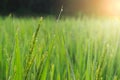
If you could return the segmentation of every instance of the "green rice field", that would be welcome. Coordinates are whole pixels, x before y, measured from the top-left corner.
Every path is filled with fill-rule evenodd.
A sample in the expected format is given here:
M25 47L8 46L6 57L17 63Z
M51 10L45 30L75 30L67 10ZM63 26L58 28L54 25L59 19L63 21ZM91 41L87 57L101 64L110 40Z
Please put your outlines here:
M85 16L81 18L65 18L61 19L57 22L55 18L51 17L46 17L42 19L41 17L33 18L35 17L25 18L18 18L9 16L7 17L2 17L1 15L0 20L0 80L120 80L120 19L110 18L109 19L105 18L85 17Z

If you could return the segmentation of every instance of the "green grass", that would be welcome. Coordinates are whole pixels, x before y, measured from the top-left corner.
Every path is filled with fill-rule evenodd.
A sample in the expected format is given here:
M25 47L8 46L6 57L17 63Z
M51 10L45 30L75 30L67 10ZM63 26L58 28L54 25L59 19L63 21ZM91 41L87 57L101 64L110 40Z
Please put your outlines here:
M49 18L44 18L42 22L41 23L40 18L13 18L9 16L10 17L0 17L0 80L119 80L120 78L120 20L118 19L93 18L89 18L85 17L76 19L74 18L69 18L63 19L58 22L53 18L47 17Z

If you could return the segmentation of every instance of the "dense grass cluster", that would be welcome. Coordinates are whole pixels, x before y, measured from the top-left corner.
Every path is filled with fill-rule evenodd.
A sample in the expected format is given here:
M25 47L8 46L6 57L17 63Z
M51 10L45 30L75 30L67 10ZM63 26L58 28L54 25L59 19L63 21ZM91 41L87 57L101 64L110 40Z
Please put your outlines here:
M85 17L76 19L72 18L68 18L61 20L58 22L53 18L45 18L41 23L40 18L24 18L0 17L0 80L119 80L120 78L120 25L120 21L119 19L115 19L93 18L89 18Z

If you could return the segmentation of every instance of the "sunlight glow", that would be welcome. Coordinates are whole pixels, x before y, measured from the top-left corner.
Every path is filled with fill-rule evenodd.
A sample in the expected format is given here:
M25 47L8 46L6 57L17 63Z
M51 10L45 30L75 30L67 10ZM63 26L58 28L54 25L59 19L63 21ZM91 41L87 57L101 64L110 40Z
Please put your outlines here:
M120 0L105 0L101 3L100 7L103 13L103 14L115 16L120 16Z

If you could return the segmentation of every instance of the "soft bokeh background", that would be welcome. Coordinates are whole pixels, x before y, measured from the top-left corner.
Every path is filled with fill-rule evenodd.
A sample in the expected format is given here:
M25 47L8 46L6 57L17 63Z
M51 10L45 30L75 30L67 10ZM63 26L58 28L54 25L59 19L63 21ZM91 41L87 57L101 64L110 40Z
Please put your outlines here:
M6 14L12 13L21 14L47 14L51 15L49 14L55 15L53 14L58 14L62 5L64 6L64 14L70 15L71 14L78 14L80 12L89 14L93 13L96 14L100 14L104 15L102 14L111 15L115 15L120 13L120 1L118 0L1 0L0 3L0 13L5 15Z

